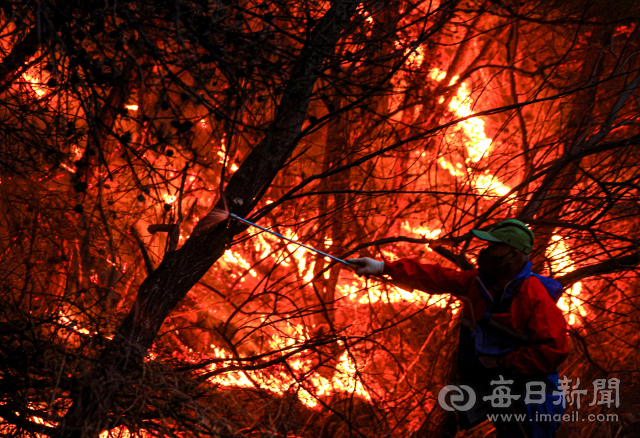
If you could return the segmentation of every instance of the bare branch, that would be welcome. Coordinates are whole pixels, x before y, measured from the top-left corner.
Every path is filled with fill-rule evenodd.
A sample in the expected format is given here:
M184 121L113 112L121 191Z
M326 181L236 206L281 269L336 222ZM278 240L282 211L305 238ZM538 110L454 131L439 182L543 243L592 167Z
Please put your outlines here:
M152 262L145 245L140 236L135 226L136 225L131 225L130 230L131 233L135 239L142 253L146 269L148 274L151 275L155 269Z
M596 264L577 269L556 279L559 282L565 287L587 278L616 272L621 272L629 270L637 269L637 266L640 262L640 251L636 251L636 252L623 256L616 257L606 261Z

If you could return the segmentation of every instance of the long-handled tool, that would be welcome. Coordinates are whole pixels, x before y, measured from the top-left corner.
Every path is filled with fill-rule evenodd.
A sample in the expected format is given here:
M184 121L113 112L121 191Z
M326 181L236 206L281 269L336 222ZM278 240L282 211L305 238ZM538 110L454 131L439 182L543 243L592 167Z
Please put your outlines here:
M281 234L258 225L226 210L226 203L223 197L224 209L215 208L204 218L202 220L200 225L206 228L221 222L229 218L237 220L251 226L259 229L276 236L284 240L300 246L321 255L329 258L350 268L354 271L356 271L363 266L361 266L336 257L297 241L286 237ZM380 275L372 275L371 277L384 283L392 284L409 291L414 290L412 289L392 281Z
M326 253L302 243L292 239L286 237L276 232L263 227L258 225L238 216L233 213L228 213L228 216L232 218L242 222L274 235L282 239L300 246L304 248L329 258L335 261L350 267L354 267L356 265L351 264L344 260Z
M286 237L281 234L258 225L224 209L214 209L202 220L207 222L209 226L227 219L232 218L251 226L276 236L282 239L329 258L355 270L360 267L337 257L331 255L319 250L297 241Z

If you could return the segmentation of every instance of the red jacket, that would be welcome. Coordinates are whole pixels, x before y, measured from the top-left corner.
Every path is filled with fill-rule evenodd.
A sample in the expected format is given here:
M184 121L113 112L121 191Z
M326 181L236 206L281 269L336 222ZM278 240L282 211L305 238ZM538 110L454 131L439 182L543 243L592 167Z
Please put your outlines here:
M395 282L433 294L441 294L450 293L464 302L463 321L467 321L475 339L475 355L497 355L499 364L504 366L509 371L520 374L544 374L555 373L557 368L568 357L568 346L567 327L564 317L551 297L560 298L561 286L555 281L531 273L530 261L516 278L506 286L501 301L504 305L502 313L490 313L494 303L492 294L483 284L477 269L468 271L459 271L443 267L437 264L425 264L409 259L402 259L385 265L384 273L390 275ZM510 306L506 300L511 300Z

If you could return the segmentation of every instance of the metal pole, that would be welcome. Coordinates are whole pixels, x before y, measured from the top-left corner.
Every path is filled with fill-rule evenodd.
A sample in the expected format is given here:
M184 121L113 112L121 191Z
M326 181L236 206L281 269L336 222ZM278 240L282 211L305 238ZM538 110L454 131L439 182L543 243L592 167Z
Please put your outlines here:
M280 238L303 247L307 249L322 255L328 257L333 260L348 266L352 266L348 262L306 245L286 237L278 233L258 225L236 215L230 212L229 216L235 219L244 223L260 229L264 231L274 235Z

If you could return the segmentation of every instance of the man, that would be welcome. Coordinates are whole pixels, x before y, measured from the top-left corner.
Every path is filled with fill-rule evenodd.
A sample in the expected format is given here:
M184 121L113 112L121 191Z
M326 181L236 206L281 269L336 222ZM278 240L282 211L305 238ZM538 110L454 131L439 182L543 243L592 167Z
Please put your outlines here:
M459 271L443 267L438 264L424 264L412 259L402 259L389 263L363 258L347 260L360 267L355 271L359 275L389 275L393 282L434 294L449 293L461 299L464 304L458 359L460 383L474 389L477 399L475 405L463 415L463 428L470 428L486 419L488 414L521 414L491 417L500 437L553 437L559 425L558 415L552 421L553 415L564 413L564 401L558 391L558 367L568 356L567 325L556 303L562 292L562 286L553 280L531 273L531 263L528 256L533 248L534 233L523 223L515 219L508 219L497 223L489 232L471 230L475 237L488 242L488 246L480 251L477 262L479 268L469 271ZM495 398L496 394L504 395L506 386L514 396L509 403L503 397Z

